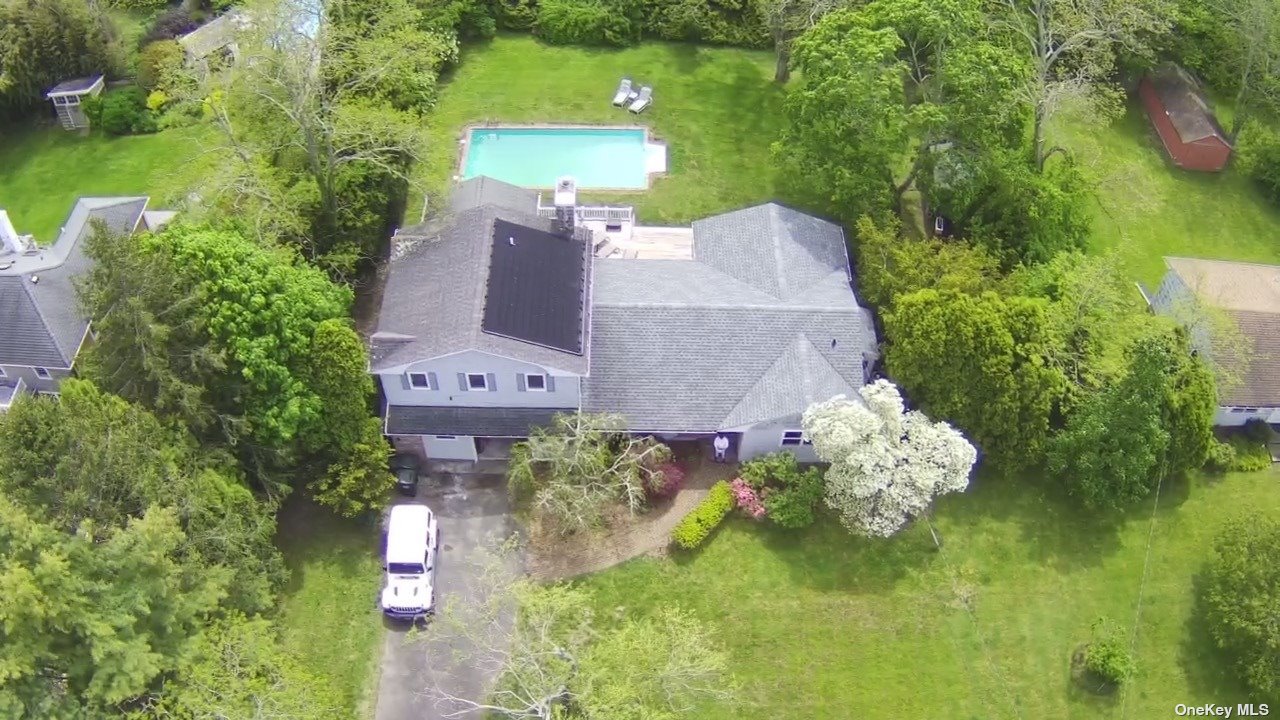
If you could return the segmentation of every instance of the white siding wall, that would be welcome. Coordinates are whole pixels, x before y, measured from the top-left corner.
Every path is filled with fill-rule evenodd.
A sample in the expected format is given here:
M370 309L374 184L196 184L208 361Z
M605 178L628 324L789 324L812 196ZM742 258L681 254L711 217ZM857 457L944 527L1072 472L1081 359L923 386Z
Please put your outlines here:
M1280 421L1280 409L1267 407L1253 408L1243 408L1219 407L1214 419L1214 425L1229 427L1244 425L1248 420L1255 418L1274 423Z
M780 451L787 451L793 453L800 462L819 462L811 444L785 446L781 444L784 431L800 431L800 415L789 417L740 429L741 433L738 454L739 461L744 461L763 454Z
M571 375L553 376L554 390L542 391L519 390L519 373L548 374L548 369L532 364L475 351L469 351L407 365L402 373L379 374L379 379L389 404L419 406L520 407L547 407L577 409L580 403L580 379ZM487 391L460 390L458 374L481 373L492 376L494 389ZM409 387L408 373L434 373L437 390Z
M470 436L423 436L422 440L426 458L433 459L477 461L477 454L474 438Z
M61 380L71 375L69 370L48 369L49 379L42 379L37 376L34 369L30 367L14 366L0 366L5 374L5 378L0 378L0 382L9 385L14 385L21 377L28 392L57 392Z

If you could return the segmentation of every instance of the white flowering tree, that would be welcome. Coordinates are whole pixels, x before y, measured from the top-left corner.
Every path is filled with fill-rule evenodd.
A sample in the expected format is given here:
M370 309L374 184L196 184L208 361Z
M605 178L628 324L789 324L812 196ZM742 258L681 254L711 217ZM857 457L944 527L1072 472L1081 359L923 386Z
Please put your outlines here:
M925 513L936 496L966 489L977 452L962 434L945 422L934 422L918 411L907 411L898 388L888 381L878 380L858 390L861 402L841 395L809 407L803 418L803 429L821 459L831 463L825 482L825 503L839 513L843 524L851 531L869 536L889 537L913 519Z

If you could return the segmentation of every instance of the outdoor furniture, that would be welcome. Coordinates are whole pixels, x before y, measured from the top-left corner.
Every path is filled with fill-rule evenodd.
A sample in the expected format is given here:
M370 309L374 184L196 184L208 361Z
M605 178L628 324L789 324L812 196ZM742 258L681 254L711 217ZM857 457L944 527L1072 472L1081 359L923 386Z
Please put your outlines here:
M635 93L632 89L632 82L630 78L624 78L620 82L612 102L614 106L622 106L635 97Z
M652 101L652 88L649 86L645 86L640 91L636 100L627 108L633 113L640 113L650 105Z

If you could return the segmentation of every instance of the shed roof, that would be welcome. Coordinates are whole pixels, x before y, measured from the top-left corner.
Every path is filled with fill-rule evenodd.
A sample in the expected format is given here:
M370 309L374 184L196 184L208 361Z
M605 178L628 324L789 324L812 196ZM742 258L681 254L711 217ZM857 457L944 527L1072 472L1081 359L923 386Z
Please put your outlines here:
M83 77L64 81L56 85L47 92L46 97L77 95L88 93L104 82L104 78L102 74Z
M1167 115L1183 143L1191 143L1214 136L1226 144L1226 136L1201 93L1195 80L1182 68L1172 64L1163 64L1151 77L1152 86L1165 109Z
M244 11L233 9L186 34L179 36L177 40L191 58L196 60L204 58L216 51L235 42L237 34L244 30L249 24L249 17Z

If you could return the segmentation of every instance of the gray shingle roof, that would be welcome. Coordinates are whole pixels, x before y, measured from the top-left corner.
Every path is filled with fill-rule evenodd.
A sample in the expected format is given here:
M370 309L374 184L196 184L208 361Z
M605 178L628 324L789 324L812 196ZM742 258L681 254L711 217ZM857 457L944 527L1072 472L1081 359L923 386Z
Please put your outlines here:
M1239 382L1230 387L1221 389L1220 405L1240 407L1280 407L1280 314L1276 313L1245 311L1227 311L1238 327L1242 335L1252 344L1251 351Z
M733 428L796 415L813 402L851 393L865 382L867 368L878 354L871 314L854 299L842 231L835 225L773 203L694 222L694 260L604 260L596 262L590 374L584 385L583 409L591 412L621 412L636 430L704 432Z
M1211 137L1216 137L1226 143L1225 135L1218 123L1214 114L1199 91L1197 83L1184 69L1172 64L1165 64L1152 75L1151 83L1180 139L1185 144Z
M371 367L376 371L465 350L478 350L576 374L587 374L586 354L575 354L482 332L482 321L494 221L498 218L542 231L551 231L552 221L524 212L483 205L400 231L396 238L378 326L371 343ZM585 263L587 297L590 293L591 267L590 245L585 236L579 236ZM589 345L590 325L589 308L584 307L583 348Z
M82 252L83 240L92 231L93 221L99 221L111 232L128 233L133 231L147 204L146 197L80 198L73 209L57 241L34 257L21 257L13 268L0 272L0 364L61 368L70 368L89 324L80 310L74 280L89 268L90 261Z
M488 205L503 209L529 214L534 213L537 205L538 192L485 176L480 176L459 182L450 196L449 205L450 210L455 213Z
M775 203L768 203L715 216L694 222L694 260L702 262L779 299L790 300L804 294L809 287L837 271L848 273L849 264L842 231L838 225Z
M486 437L527 437L532 427L550 425L555 414L559 412L574 412L570 409L543 408L412 406L388 406L386 420L386 432L391 435L466 435Z

